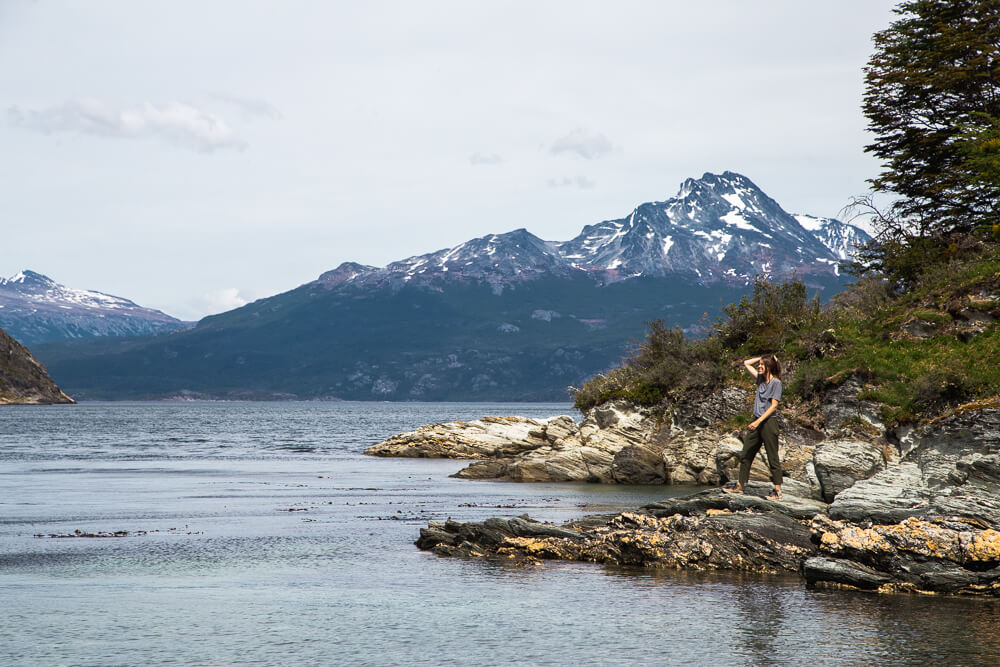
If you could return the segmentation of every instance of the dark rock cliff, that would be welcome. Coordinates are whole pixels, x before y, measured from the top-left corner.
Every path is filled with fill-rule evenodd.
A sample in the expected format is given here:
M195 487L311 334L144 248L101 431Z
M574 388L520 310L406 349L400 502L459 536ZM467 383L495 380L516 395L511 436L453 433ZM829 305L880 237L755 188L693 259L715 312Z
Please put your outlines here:
M28 349L0 329L0 404L41 404L74 403L72 399L60 390L49 376L44 366L34 358Z

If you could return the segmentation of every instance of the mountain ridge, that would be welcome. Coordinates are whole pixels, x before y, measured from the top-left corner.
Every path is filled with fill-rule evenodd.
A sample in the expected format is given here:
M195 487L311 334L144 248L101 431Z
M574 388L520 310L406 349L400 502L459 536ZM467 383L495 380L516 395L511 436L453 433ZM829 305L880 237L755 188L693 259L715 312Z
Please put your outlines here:
M191 325L157 310L140 306L128 299L92 290L69 288L40 273L29 270L23 270L8 279L0 278L0 326L21 343L31 345L63 339L86 338L94 336L125 336L146 334L180 329Z
M729 170L720 175L705 173L701 179L686 179L674 198L640 204L625 217L584 226L579 235L567 241L545 241L522 227L506 233L485 235L448 248L391 262L382 268L346 262L317 278L332 289L347 285L377 286L432 285L466 279L489 283L497 292L513 282L533 279L541 275L586 276L603 285L638 277L680 275L698 284L749 285L757 275L780 278L795 272L804 277L839 275L839 264L847 259L851 245L860 245L871 238L862 229L835 219L787 213L748 178ZM503 260L490 262L499 255Z

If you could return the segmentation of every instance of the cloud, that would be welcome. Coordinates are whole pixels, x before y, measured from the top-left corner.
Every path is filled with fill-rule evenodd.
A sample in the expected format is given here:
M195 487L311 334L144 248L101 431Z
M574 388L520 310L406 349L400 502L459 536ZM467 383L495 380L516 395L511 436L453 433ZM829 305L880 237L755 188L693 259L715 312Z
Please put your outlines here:
M218 313L227 311L244 306L252 300L242 295L238 288L224 288L215 291L203 294L199 300L198 307L205 312L214 313Z
M566 153L576 155L584 159L593 159L600 158L610 153L613 147L611 141L603 134L595 133L583 128L578 128L566 135L555 140L550 149L551 154L558 155Z
M582 175L572 177L563 177L560 179L548 179L547 184L551 188L575 187L586 190L592 189L596 186L596 182Z
M210 98L238 108L247 116L264 118L272 120L279 120L284 117L277 108L265 100L240 96L221 92L214 92L209 94Z
M69 101L60 106L36 110L23 110L16 106L8 108L8 120L13 125L47 134L59 132L77 132L100 136L123 138L157 137L174 144L205 152L223 149L244 149L246 145L222 118L185 103L172 101L159 105L147 102L135 107L117 107L89 97Z
M500 163L504 160L501 156L495 153L484 154L477 152L470 155L470 162L473 166L488 165L495 165Z

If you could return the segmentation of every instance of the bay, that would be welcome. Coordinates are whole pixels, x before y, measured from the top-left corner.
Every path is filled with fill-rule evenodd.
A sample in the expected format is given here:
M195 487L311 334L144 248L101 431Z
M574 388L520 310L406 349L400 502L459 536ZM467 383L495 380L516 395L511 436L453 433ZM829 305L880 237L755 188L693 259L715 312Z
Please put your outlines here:
M805 664L997 664L1000 660L1000 604L993 601L810 590L796 577L612 569L585 564L551 562L531 569L436 557L412 545L427 520L470 520L525 514L552 522L622 509L693 491L685 488L513 483L459 480L448 477L466 464L460 461L369 458L360 452L386 436L428 423L496 414L545 417L573 412L564 404L372 403L101 403L46 407L10 406L0 410L0 599L5 607L0 659L2 665L406 665Z

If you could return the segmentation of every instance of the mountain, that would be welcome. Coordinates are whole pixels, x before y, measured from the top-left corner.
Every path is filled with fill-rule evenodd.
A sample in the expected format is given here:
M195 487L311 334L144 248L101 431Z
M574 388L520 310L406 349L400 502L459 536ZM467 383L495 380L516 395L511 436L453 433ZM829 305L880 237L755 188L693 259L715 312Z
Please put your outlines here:
M169 396L245 398L327 398L399 400L566 400L566 389L617 363L630 344L644 336L644 323L659 318L697 333L726 305L746 293L756 274L779 278L799 274L810 287L829 295L846 283L838 271L840 246L825 244L836 235L813 233L743 176L729 172L685 181L676 198L639 205L628 216L584 227L580 235L566 242L547 242L523 229L473 239L457 246L376 267L348 262L295 289L201 321L194 329L150 338L105 339L38 346L36 350L62 384L80 398L151 398Z
M832 218L825 218L806 215L794 215L796 219L802 227L810 231L815 236L841 260L850 260L852 252L872 239L864 230L857 227Z
M745 176L728 171L718 175L707 173L700 179L687 179L676 197L660 202L642 203L626 217L585 226L578 236L566 242L547 242L523 229L480 237L454 247L394 262L382 268L348 262L320 276L318 281L333 289L348 285L364 287L439 286L461 282L488 284L497 294L510 284L543 278L587 278L603 285L640 277L676 277L698 285L747 286L756 275L782 277L797 273L807 282L839 275L838 267L853 247L870 239L862 229L830 218L788 214Z
M142 307L126 299L94 291L73 289L57 283L48 277L33 271L25 270L8 279L0 279L0 325L12 336L24 344L31 345L65 339L73 339L100 336L133 336L181 329L190 325L157 310Z
M680 277L699 284L723 283L745 285L757 274L784 276L796 271L804 277L836 275L839 258L820 236L812 233L744 176L731 172L720 175L707 173L700 179L688 179L683 183L677 196L666 201L641 204L627 217L586 227L575 239L558 245L560 254L574 266L592 273L605 283L641 276Z
M57 387L42 365L35 359L27 348L15 340L0 328L0 404L38 404L73 403L74 401Z

